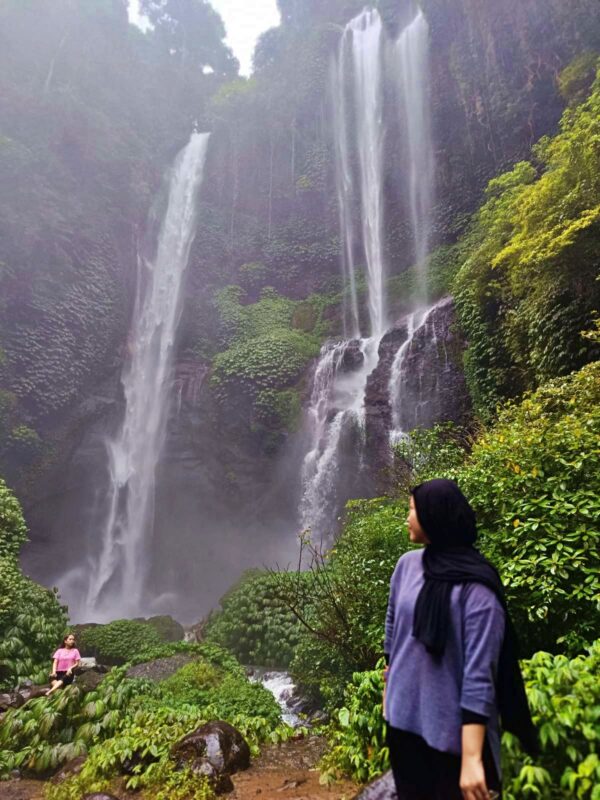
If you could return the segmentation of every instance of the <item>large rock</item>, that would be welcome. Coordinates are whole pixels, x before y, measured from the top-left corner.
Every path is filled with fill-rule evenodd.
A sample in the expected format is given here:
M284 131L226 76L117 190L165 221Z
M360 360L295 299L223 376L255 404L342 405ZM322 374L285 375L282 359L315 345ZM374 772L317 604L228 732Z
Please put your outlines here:
M354 800L398 800L398 798L392 772L388 771L384 775L372 782L362 790L359 794L355 796Z
M217 793L223 793L234 790L230 775L248 768L250 764L250 748L240 732L225 721L214 721L204 725L187 735L172 748L171 755L179 767L187 766L196 774L210 779Z

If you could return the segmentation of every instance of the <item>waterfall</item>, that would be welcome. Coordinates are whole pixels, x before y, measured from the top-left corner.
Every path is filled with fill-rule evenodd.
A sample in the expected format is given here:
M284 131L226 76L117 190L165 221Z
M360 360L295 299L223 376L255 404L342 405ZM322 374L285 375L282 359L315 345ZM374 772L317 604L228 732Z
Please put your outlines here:
M426 257L429 250L433 194L433 151L427 94L428 26L421 10L393 42L387 42L378 10L366 8L345 27L331 71L333 129L336 165L336 186L339 212L342 272L344 280L344 335L352 339L323 348L315 372L305 428L308 445L302 469L302 496L298 510L302 529L310 529L313 538L332 538L338 513L355 488L360 492L367 442L365 436L365 395L370 374L378 367L381 342L388 328L384 236L384 65L393 64L393 76L404 138L403 178L413 240L414 262L419 274L415 311L408 317L408 337L393 358L388 388L394 432L400 430L403 377L412 338L427 319L425 280ZM356 272L357 263L365 266L369 331L361 331ZM361 226L355 223L356 210L360 210Z
M189 142L177 157L170 173L167 207L159 230L155 255L151 262L139 257L137 292L128 346L129 356L121 377L125 401L124 419L116 435L107 442L110 483L106 497L103 529L99 533L100 549L89 570L87 592L80 614L96 620L138 614L145 610L143 605L151 539L153 535L155 484L157 468L164 440L169 407L172 358L176 333L180 316L182 282L196 230L197 195L202 179L209 134L193 133Z
M398 73L399 108L401 112L401 124L406 140L405 172L406 191L408 196L414 252L414 264L417 270L417 302L426 302L426 261L430 242L434 176L434 164L429 105L427 94L429 28L423 13L419 10L412 22L401 31L394 45L394 60Z
M377 365L379 345L386 328L385 267L383 253L383 145L384 138L382 73L384 36L381 19L377 11L366 9L346 25L332 70L333 123L336 160L336 183L339 208L343 274L350 297L344 310L344 331L354 337L337 345L323 347L315 373L306 426L308 449L301 471L302 491L299 512L302 529L310 529L314 538L330 537L332 525L342 504L350 497L353 484L360 476L364 446L365 392L368 377ZM369 320L369 336L361 338L355 271L355 253L358 237L354 227L354 212L358 199L361 212L361 243L366 272ZM351 147L358 156L357 176L352 168Z

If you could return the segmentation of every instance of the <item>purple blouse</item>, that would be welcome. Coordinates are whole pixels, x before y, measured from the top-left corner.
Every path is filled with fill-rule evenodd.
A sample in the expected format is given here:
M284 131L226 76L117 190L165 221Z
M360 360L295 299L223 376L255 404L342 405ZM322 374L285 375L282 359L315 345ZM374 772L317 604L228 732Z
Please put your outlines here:
M424 581L422 549L409 552L400 558L391 579L389 600L386 618L384 652L389 655L389 667L384 715L388 723L393 727L419 735L434 749L455 754L461 754L462 709L487 717L487 735L497 769L500 776L500 738L495 681L499 656L504 634L505 616L502 606L492 590L479 583L458 584L452 587L450 605L450 628L443 657L436 660L412 634L413 617L417 597Z

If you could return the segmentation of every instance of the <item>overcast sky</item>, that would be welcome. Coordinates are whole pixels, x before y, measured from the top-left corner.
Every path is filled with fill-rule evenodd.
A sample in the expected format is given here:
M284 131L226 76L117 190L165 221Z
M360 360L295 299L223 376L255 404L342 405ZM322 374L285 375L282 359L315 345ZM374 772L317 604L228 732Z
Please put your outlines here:
M251 63L252 55L256 41L260 34L270 28L279 24L279 16L276 6L276 0L211 0L211 4L219 13L224 21L227 32L227 42L240 62L240 70L242 74L249 75L251 70ZM138 5L138 0L130 0L129 8L131 21L143 28L143 21L140 21Z

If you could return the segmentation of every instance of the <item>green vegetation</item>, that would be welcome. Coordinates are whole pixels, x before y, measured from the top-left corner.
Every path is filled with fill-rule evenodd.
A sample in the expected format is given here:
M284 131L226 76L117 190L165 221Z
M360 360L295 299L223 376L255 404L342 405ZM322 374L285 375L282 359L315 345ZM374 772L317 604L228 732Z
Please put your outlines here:
M293 656L300 634L300 626L298 620L280 599L279 577L253 571L248 574L221 599L221 610L213 613L205 632L206 639L229 649L244 664L272 667L287 667Z
M459 318L469 344L466 363L467 378L476 407L483 415L492 415L500 399L517 396L551 378L567 373L598 356L598 345L581 337L581 331L591 328L600 304L600 284L597 280L597 253L600 222L600 156L596 144L600 131L600 76L587 100L564 111L560 132L553 138L544 137L534 149L535 163L521 162L511 171L489 182L485 201L461 244L464 262L454 281ZM573 77L566 74L563 81L571 84Z
M38 776L50 775L59 766L77 755L88 754L83 770L79 775L49 789L49 800L74 800L86 792L107 791L114 777L125 775L128 789L151 789L166 798L171 790L179 797L208 797L213 795L209 786L186 770L178 775L169 757L172 746L184 735L210 720L221 719L228 721L241 731L255 755L262 740L278 741L289 736L292 730L280 724L280 709L271 694L259 685L249 683L242 668L230 654L213 645L181 645L163 645L160 653L186 652L193 660L169 678L157 684L127 677L125 667L114 668L95 690L86 693L75 684L50 698L39 698L8 712L0 729L0 773L5 774L16 767Z
M22 572L18 564L18 556L21 545L26 541L27 533L20 506L17 499L0 479L0 690L12 689L25 679L31 679L40 683L46 682L50 666L50 658L62 638L67 621L64 607L60 605L55 591L48 590L30 580Z
M218 293L215 301L219 314L221 342L229 348L215 356L211 385L222 408L229 410L240 408L249 428L255 431L277 433L294 430L300 415L299 383L310 360L319 354L320 342L317 332L321 327L322 313L327 304L326 298L315 296L304 302L296 302L280 295L271 288L263 289L257 302L244 305L245 293L240 286L229 286ZM270 439L265 438L266 446L270 447Z
M597 606L600 596L600 558L598 549L600 508L600 361L568 377L549 382L519 405L510 405L502 411L496 424L480 437L464 469L456 471L456 477L477 511L482 548L500 570L524 649L529 654L538 649L579 653L583 643L600 637L600 622Z
M114 621L103 625L85 626L78 636L78 646L83 656L95 656L101 664L120 665L130 661L141 653L155 647L161 643L161 637L154 627L144 622L123 619Z

